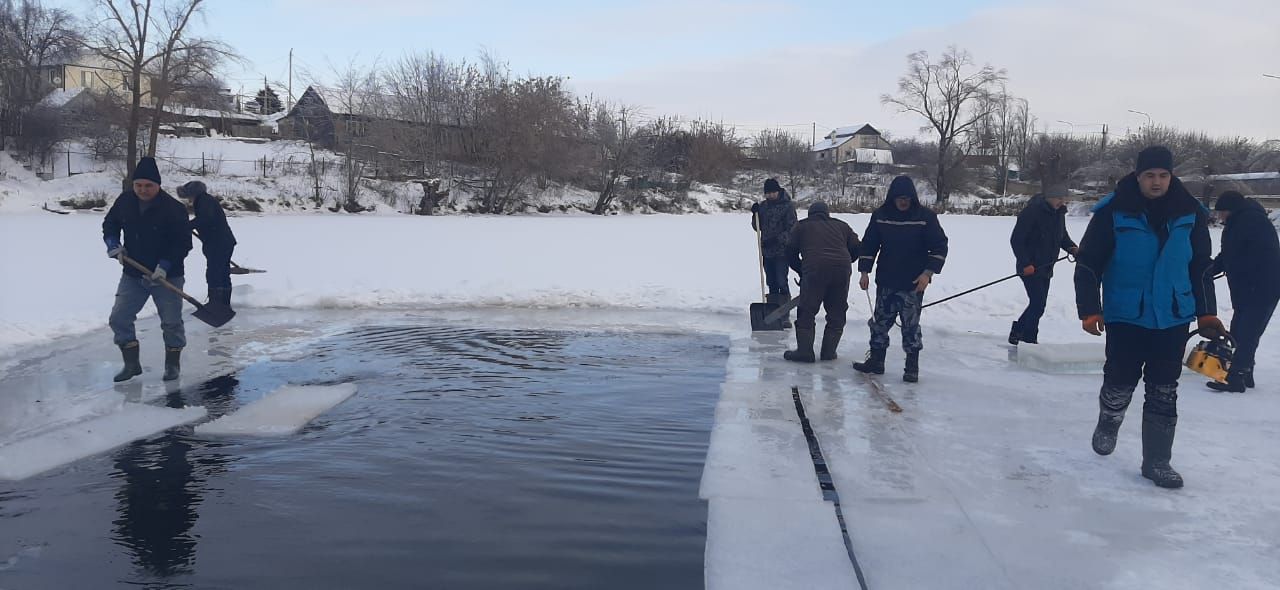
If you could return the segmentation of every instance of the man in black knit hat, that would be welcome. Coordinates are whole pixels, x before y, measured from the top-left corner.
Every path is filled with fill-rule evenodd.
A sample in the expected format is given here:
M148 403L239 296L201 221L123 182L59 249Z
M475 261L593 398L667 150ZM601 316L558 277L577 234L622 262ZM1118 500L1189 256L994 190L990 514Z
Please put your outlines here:
M1214 263L1214 272L1226 272L1233 310L1231 332L1237 346L1225 383L1209 382L1207 386L1218 391L1243 392L1254 385L1253 373L1257 348L1280 299L1280 239L1263 206L1237 192L1228 190L1217 199L1215 209L1224 220L1220 252Z
M1097 455L1110 455L1115 449L1119 429L1139 379L1145 381L1145 400L1142 416L1142 475L1164 489L1183 487L1183 477L1169 465L1177 420L1177 389L1190 323L1195 320L1202 336L1211 339L1225 337L1225 329L1217 317L1207 210L1183 186L1173 174L1173 156L1167 148L1154 145L1139 152L1134 172L1119 180L1114 191L1093 207L1093 216L1079 246L1074 279L1079 317L1086 332L1100 336L1106 333L1106 359L1099 399L1099 417L1091 443Z
M767 302L781 305L789 301L791 297L788 281L788 273L789 265L786 253L787 241L792 228L797 222L797 216L794 205L789 195L773 177L765 181L763 189L765 200L752 206L752 227L759 230L760 235L763 263L768 291ZM783 322L789 327L789 319Z
M161 189L161 177L154 158L142 157L132 176L132 188L120 193L103 219L102 230L108 256L120 260L123 268L109 320L115 343L122 351L125 366L113 379L122 382L142 373L139 346L135 330L136 315L150 298L154 302L160 319L166 351L163 379L169 382L179 377L181 352L186 343L182 312L183 299L157 281L164 279L181 289L184 283L184 260L192 246L186 207ZM124 264L122 254L153 270L145 274L134 267Z

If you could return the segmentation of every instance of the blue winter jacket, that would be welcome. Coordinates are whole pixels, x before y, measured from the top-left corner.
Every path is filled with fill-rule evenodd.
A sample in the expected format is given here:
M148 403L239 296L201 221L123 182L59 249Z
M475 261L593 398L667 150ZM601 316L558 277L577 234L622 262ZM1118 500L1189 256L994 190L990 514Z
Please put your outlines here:
M1136 177L1129 175L1118 183L1116 191L1101 200L1093 209L1094 215L1079 248L1075 278L1078 312L1081 318L1101 313L1105 323L1125 323L1152 329L1165 329L1188 324L1203 315L1216 315L1216 303L1212 277L1211 239L1207 227L1208 212L1175 178L1161 203L1148 203L1138 189ZM1160 207L1165 223L1154 226L1148 221L1154 207Z

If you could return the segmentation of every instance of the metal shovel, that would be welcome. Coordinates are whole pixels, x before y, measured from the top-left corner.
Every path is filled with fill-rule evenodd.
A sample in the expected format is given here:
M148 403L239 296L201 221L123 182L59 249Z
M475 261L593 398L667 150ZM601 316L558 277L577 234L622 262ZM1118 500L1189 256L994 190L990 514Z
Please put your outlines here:
M196 310L192 315L196 318L214 327L220 327L229 322L237 314L234 310L221 302L213 301L203 304L162 277L158 282L167 288L178 294L184 299L195 306ZM117 256L122 261L149 276L153 271L122 253Z

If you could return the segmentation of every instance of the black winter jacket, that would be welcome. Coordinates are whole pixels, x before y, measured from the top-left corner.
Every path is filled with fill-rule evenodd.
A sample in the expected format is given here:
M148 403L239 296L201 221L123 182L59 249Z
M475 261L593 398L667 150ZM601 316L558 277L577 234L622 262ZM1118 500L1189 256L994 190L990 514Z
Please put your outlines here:
M851 273L853 261L857 258L860 244L856 232L844 221L831 218L827 213L810 213L806 219L798 222L792 230L787 247L789 263L792 269L804 275L820 268L840 269Z
M140 200L132 190L126 190L119 195L105 216L102 226L104 241L119 241L122 231L124 235L123 243L128 257L153 270L160 261L168 261L167 275L171 277L184 276L184 260L192 246L186 207L162 189L144 213L140 206ZM124 265L124 274L135 277L141 277L142 273L131 266Z
M948 251L948 239L940 224L936 213L921 205L917 196L912 195L911 208L904 212L898 210L890 199L873 213L861 243L859 262L859 272L869 273L877 261L875 280L877 286L900 291L913 290L916 278L927 269L936 274L941 273Z
M1066 230L1066 206L1055 210L1042 195L1035 195L1019 214L1010 239L1012 249L1016 259L1016 272L1020 274L1027 265L1035 266L1037 276L1052 278L1055 261L1059 258L1059 251L1070 252L1076 245Z
M787 242L791 229L797 222L797 216L794 205L788 193L783 189L777 199L772 201L767 199L753 207L753 211L757 211L760 219L760 226L763 256L768 258L781 257L786 255ZM756 230L756 214L752 215L752 228Z
M1226 221L1221 241L1221 251L1214 263L1214 272L1225 272L1230 290L1233 307L1270 302L1280 297L1280 239L1265 210L1259 203L1250 199L1233 211Z
M206 194L199 194L193 200L194 217L190 222L190 228L198 232L202 243L202 251L207 255L211 253L220 254L228 254L237 243L227 221L226 216L218 200L213 196Z

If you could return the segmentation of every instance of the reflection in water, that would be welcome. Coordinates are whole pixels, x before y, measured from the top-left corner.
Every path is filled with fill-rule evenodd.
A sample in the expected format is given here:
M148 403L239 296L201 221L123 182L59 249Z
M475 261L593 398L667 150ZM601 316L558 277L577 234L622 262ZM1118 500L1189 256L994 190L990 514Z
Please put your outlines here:
M202 501L201 493L209 476L224 471L225 458L205 452L198 471L188 457L196 443L182 434L170 433L150 440L137 441L115 455L114 465L123 484L115 496L118 502L118 518L114 521L115 531L112 540L127 548L135 565L151 576L163 578L192 572L198 538L190 532L199 517L197 509ZM239 381L233 376L222 376L204 383L191 399L185 399L180 390L172 390L166 397L166 406L177 408L193 405L205 405L213 418L226 413Z

